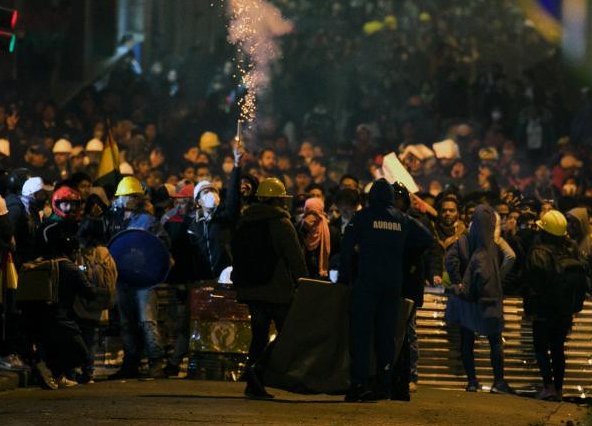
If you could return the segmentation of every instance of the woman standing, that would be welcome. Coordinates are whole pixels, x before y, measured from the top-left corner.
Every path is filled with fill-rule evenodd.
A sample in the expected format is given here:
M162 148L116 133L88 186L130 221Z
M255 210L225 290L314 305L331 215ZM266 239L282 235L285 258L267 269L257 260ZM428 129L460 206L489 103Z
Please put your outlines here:
M514 252L503 239L495 237L496 222L500 222L491 206L479 205L473 214L468 235L461 237L449 251L446 257L446 268L452 281L454 294L449 297L446 313L446 322L460 326L462 363L468 378L467 391L474 392L480 389L475 370L474 350L475 334L487 336L491 348L490 357L494 375L494 383L490 391L494 393L514 393L504 378L502 337L503 324L503 302L502 277L511 267L515 258Z
M313 197L306 200L302 218L297 225L297 230L301 241L304 248L306 264L311 278L320 279L327 279L329 274L329 259L331 251L331 234L328 220L324 211L324 201L319 198Z

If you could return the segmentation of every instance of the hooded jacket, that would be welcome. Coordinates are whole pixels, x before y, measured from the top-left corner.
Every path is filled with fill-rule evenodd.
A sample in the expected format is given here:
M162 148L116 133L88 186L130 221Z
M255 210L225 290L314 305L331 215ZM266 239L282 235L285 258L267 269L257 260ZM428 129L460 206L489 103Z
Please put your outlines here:
M568 218L571 217L577 220L579 224L579 234L577 239L575 239L582 256L587 259L592 267L592 240L591 229L589 221L589 216L586 208L580 207L570 210L567 214Z
M307 277L307 270L302 248L300 245L297 233L290 219L290 215L285 209L261 203L257 203L247 208L238 222L237 229L247 222L262 221L267 221L269 226L269 234L271 238L271 245L275 253L256 252L254 260L264 263L268 262L270 258L278 258L270 281L257 286L251 287L243 287L237 281L237 299L242 302L264 302L276 304L289 304L291 300L299 278Z
M479 205L474 212L468 236L459 241L459 247L463 243L468 249L468 262L462 280L465 287L465 297L474 302L479 303L481 315L485 318L503 318L503 302L502 273L500 269L500 255L494 237L496 217L491 206ZM447 265L450 270L451 258L447 258ZM450 274L452 279L454 274Z
M369 206L357 213L347 226L342 244L341 261L339 280L347 284L353 282L357 286L363 286L368 290L401 289L403 277L402 263L406 249L425 250L432 244L433 240L429 231L421 223L393 207L394 195L392 187L385 179L380 179L373 184L369 194ZM357 252L357 277L352 276L352 265Z

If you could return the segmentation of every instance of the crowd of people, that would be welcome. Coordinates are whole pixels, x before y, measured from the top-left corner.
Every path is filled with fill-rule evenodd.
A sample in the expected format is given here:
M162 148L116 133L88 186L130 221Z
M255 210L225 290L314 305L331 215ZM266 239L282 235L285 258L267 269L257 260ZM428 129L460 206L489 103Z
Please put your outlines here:
M173 353L165 354L156 322L154 290L122 283L106 244L124 229L142 229L160 238L170 250L172 268L166 283L175 288L181 304L187 304L187 283L216 279L231 265L240 301L249 305L253 335L246 378L248 396L269 397L261 380L261 362L272 321L280 333L299 278L304 277L352 284L352 387L345 398L354 402L384 396L407 400L418 379L415 310L422 306L424 286L444 286L450 294L446 321L460 327L462 360L467 376L467 391L479 390L472 353L476 334L488 336L497 392L513 392L503 377L503 296L522 295L526 314L534 319L534 347L544 383L541 399L561 399L565 362L563 346L579 307L562 299L556 288L570 289L578 277L588 277L592 258L589 212L592 205L590 94L582 90L582 107L566 127L566 117L551 108L551 95L529 80L510 94L503 90L503 73L495 66L479 85L487 114L479 119L457 118L443 120L447 103L436 104L418 94L408 98L391 117L369 108L359 113L346 142L332 140L330 113L317 109L302 120L280 122L277 116L262 117L237 140L235 112L216 97L191 104L176 94L175 81L139 76L126 67L115 72L105 90L86 89L63 111L49 101L30 104L8 94L0 108L0 238L5 268L13 259L23 284L33 272L46 268L58 289L59 298L48 305L24 304L18 290L8 289L3 300L5 337L2 342L3 366L14 369L24 360L36 368L45 387L54 388L92 381L96 329L107 311L117 307L125 357L116 379L140 377L143 354L149 359L147 375L156 379L177 375L187 349L188 321L179 321L179 339ZM415 301L408 325L403 361L393 370L392 320L400 295ZM384 157L394 151L419 188L411 194L401 182L390 184L380 178ZM109 183L97 180L102 153L114 143L119 147L118 180ZM369 334L377 326L379 391L369 389ZM559 285L559 276L576 277Z

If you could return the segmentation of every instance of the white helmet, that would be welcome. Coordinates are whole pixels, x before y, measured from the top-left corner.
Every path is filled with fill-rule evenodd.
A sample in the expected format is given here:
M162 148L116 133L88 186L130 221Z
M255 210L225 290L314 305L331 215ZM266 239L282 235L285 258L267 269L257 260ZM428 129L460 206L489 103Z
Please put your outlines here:
M133 167L127 162L122 162L124 163L120 163L119 168L120 174L125 176L128 175L133 175L134 173Z
M54 154L59 153L63 153L70 154L72 150L72 146L71 142L65 139L59 139L55 144L52 151Z
M104 145L102 141L96 138L94 138L87 142L85 150L87 152L102 152L104 148Z

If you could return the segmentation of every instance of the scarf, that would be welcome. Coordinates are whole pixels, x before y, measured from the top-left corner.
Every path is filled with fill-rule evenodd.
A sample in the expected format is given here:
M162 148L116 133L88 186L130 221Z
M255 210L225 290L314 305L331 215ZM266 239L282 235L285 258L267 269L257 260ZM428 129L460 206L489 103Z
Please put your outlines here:
M330 234L328 220L324 212L324 202L318 198L310 198L305 202L303 218L301 221L301 226L304 226L304 219L309 215L313 215L317 220L315 224L312 228L306 230L306 234L304 238L304 243L307 251L313 251L320 247L319 258L319 276L328 276L330 245Z

